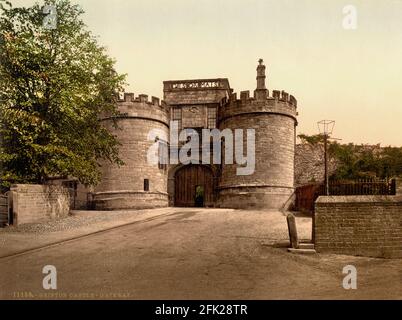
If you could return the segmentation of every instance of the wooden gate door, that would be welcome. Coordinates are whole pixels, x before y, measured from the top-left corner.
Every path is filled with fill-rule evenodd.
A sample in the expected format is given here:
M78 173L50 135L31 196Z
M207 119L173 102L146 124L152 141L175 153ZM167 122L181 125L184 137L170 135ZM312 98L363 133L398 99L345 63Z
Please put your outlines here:
M175 206L182 207L192 207L199 206L212 207L214 204L214 183L212 170L206 166L198 165L188 165L178 170L175 176ZM200 200L200 194L204 198ZM203 193L199 193L201 189Z
M302 186L297 188L296 189L296 202L295 206L297 211L304 211L304 210L312 212L314 211L314 205L317 198L322 193L324 185L314 184L311 185Z

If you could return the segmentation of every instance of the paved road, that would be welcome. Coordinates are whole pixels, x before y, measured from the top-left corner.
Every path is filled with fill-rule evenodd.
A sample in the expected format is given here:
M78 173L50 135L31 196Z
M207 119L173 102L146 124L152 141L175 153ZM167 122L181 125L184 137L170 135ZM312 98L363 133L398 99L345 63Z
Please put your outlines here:
M287 299L331 298L340 299L402 298L402 261L360 258L332 255L301 256L287 253L285 249L271 246L276 241L287 238L286 219L278 212L258 212L226 210L184 209L170 216L165 216L146 222L126 226L57 246L15 257L0 259L0 299L25 298L114 298L147 299ZM358 272L358 290L346 290L342 288L342 268L348 264L356 265ZM42 287L42 268L46 265L55 265L58 274L56 291L45 291ZM298 225L302 235L308 236L310 221L306 218L298 218Z

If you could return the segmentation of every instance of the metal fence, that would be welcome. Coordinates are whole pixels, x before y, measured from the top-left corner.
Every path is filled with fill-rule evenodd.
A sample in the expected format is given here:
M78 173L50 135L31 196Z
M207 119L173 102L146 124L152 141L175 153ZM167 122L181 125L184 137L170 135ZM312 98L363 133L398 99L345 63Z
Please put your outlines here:
M329 195L396 195L396 183L395 179L390 180L374 179L360 179L362 180L346 181L329 181ZM326 195L325 185L321 185L318 191L319 195Z
M329 187L328 194L332 196L361 195L396 195L396 179L359 179L361 180L345 181L329 181ZM314 204L318 196L327 195L325 184L312 184L310 185L303 186L296 188L296 198L295 209L299 211L307 211L314 212Z

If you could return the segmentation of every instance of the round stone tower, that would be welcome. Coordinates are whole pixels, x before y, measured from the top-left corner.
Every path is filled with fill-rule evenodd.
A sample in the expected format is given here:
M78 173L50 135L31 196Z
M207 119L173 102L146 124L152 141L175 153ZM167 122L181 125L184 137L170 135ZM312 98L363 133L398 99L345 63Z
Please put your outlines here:
M114 128L112 119L107 117L102 120L104 124L117 138L120 143L119 154L125 164L120 167L106 162L102 166L102 181L96 188L93 197L96 209L103 210L136 209L162 207L168 206L167 181L167 165L155 163L148 161L148 154L151 147L163 143L167 146L169 133L169 112L167 106L157 98L153 97L150 103L147 95L140 95L136 99L132 93L124 93L124 99L118 100L118 108L121 114L117 119L118 129ZM161 133L150 137L149 133L153 130L157 130ZM156 149L156 157L158 152Z
M246 129L255 129L255 168L253 173L248 175L238 175L238 164L227 164L223 162L219 188L219 206L233 208L256 208L281 209L291 197L294 191L294 165L297 118L297 102L294 97L283 91L276 91L270 96L265 84L265 67L261 58L257 70L257 88L254 92L254 98L250 97L249 91L242 91L238 100L236 93L232 94L228 102L220 108L219 117L219 129L243 130L244 156L247 152Z

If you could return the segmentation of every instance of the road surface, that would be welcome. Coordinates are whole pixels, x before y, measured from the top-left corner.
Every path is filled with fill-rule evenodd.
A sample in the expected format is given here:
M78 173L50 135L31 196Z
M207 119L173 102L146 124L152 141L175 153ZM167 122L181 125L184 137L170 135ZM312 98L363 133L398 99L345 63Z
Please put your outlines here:
M285 216L278 212L267 212L214 209L188 209L184 208L167 215L100 233L55 246L13 257L0 259L0 299L63 299L253 299L402 299L402 260L385 260L332 255L296 255L287 252L285 248L273 247L274 243L288 238ZM352 264L358 269L357 290L346 290L342 287L343 267ZM43 279L42 268L47 265L55 266L57 271L57 290L44 290L42 283ZM302 237L309 237L311 220L307 218L297 218L297 224Z

